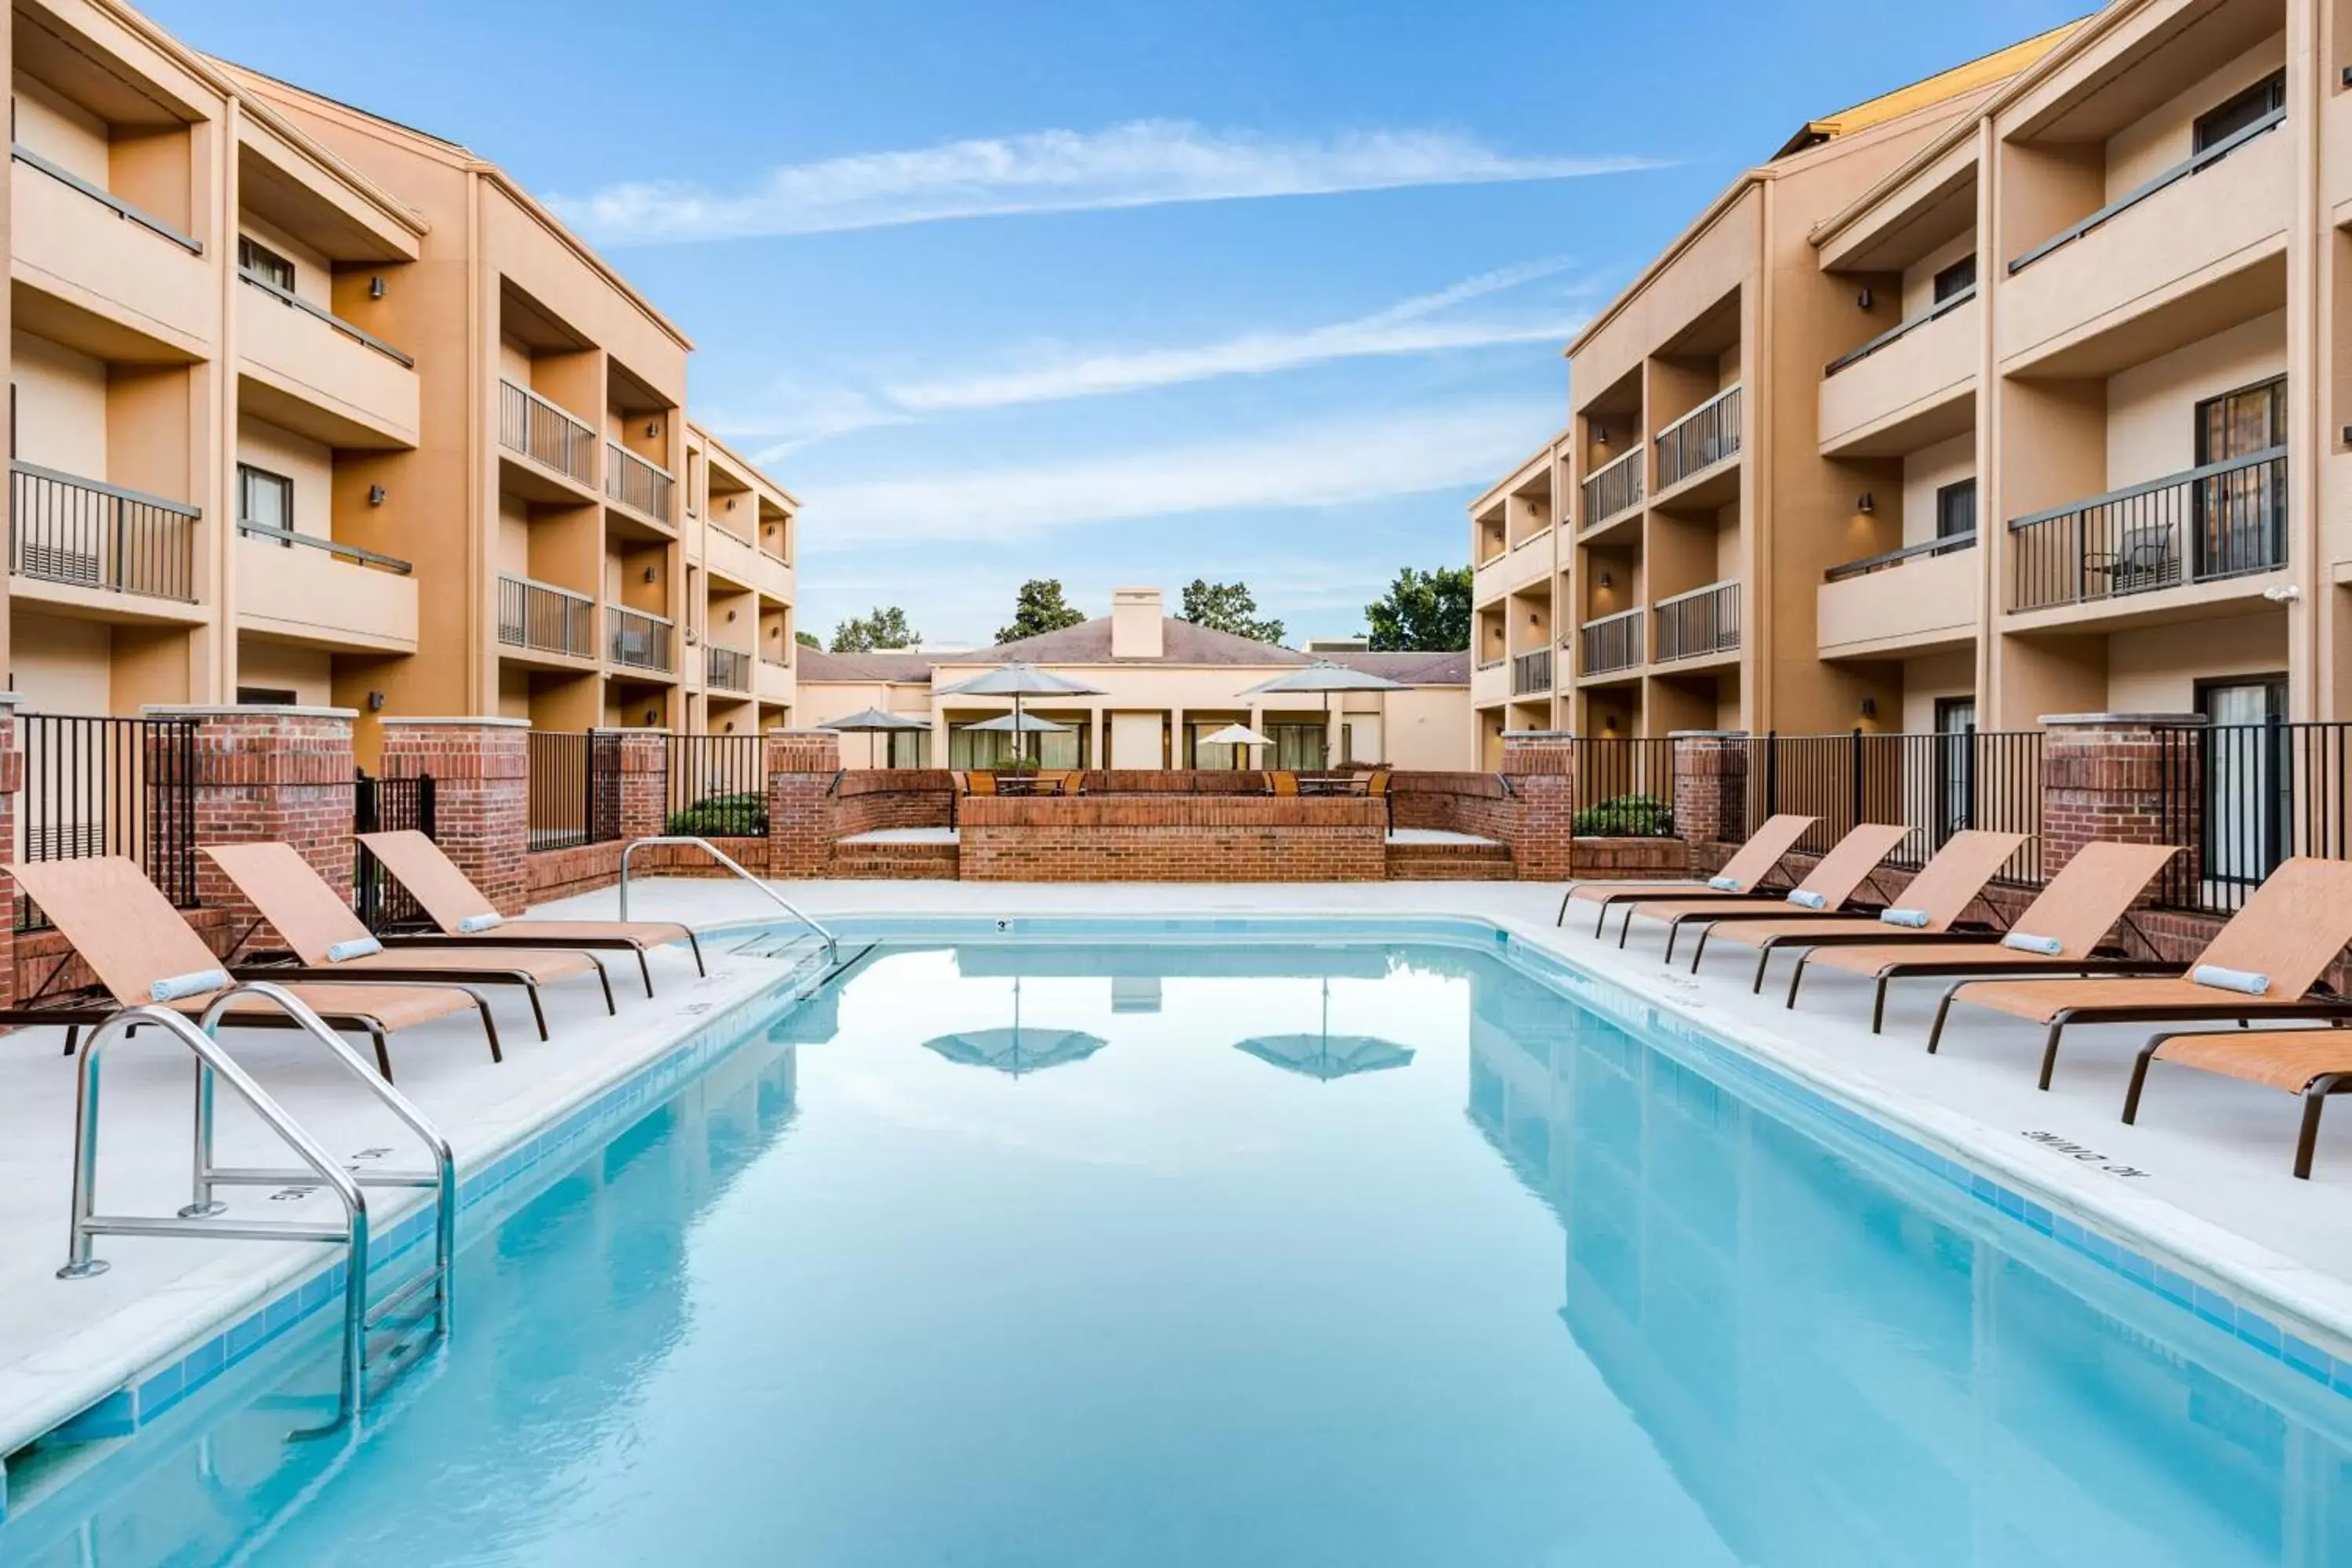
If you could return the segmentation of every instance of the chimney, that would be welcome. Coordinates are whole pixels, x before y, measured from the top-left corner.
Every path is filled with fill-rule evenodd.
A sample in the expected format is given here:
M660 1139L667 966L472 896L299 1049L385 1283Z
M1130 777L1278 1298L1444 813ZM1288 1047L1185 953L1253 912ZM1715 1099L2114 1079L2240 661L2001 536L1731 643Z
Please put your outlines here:
M1114 589L1112 614L1111 652L1113 659L1159 659L1164 656L1162 594L1159 588L1132 587Z

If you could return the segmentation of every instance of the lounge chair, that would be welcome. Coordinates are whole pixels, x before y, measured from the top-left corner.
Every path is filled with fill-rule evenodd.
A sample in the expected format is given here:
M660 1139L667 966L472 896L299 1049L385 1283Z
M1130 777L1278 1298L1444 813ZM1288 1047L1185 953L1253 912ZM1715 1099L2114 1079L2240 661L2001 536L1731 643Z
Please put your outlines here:
M545 982L593 972L600 983L609 1016L617 1010L603 963L588 951L484 947L461 935L385 950L344 900L294 848L284 843L253 842L203 848L292 950L293 963L239 966L234 972L239 978L345 980L356 973L384 981L519 986L525 990L541 1041L550 1037L538 987ZM379 950L339 958L335 954L374 942Z
M1885 858L1914 830L1903 826L1864 823L1853 828L1821 858L1805 879L1770 910L1779 918L1793 920L1841 920L1857 912L1846 907ZM1637 900L1627 910L1618 945L1623 947L1635 917L1667 922L1669 932L1664 959L1671 963L1681 929L1688 923L1703 927L1717 917L1743 912L1756 907L1739 900L1677 896L1672 899Z
M2179 965L2156 958L2134 959L2101 946L2119 921L2127 921L2130 904L2179 849L2169 846L2095 842L2084 846L2049 882L2005 933L1906 932L1888 927L1875 944L1816 948L1801 953L1791 973L1786 1005L1792 1008L1808 967L1824 966L1871 977L1875 982L1871 1032L1881 1032L1889 984L1902 978L1978 976L2176 973Z
M637 956L646 996L655 994L647 953L653 949L683 941L690 946L698 973L708 973L693 929L676 921L503 921L491 904L431 839L416 830L362 834L361 839L392 877L401 883L442 933L440 937L384 937L387 947L432 945L453 934L471 937L478 945L541 950L551 948L632 952Z
M1957 831L1923 866L1899 895L1899 905L1874 918L1791 920L1780 911L1727 910L1702 929L1690 967L1695 974L1710 939L1745 943L1759 949L1751 990L1759 994L1771 956L1780 948L1876 943L1906 932L1943 934L1980 898L1987 884L2026 839L2025 834L1983 830Z
M2352 1019L2352 1000L2308 994L2352 938L2352 862L2295 857L2280 865L2204 949L2195 968L2184 973L2116 978L1965 980L1950 988L1939 1003L1927 1048L1937 1051L1952 1004L1962 1001L2042 1025L2047 1028L2039 1087L2048 1089L2063 1031L2072 1025L2167 1021Z
M9 872L96 975L111 1002L62 1000L0 1008L0 1025L22 1026L66 1026L66 1055L73 1054L82 1027L99 1026L121 1008L154 1003L160 983L223 972L221 961L134 862L122 857L11 864ZM386 1081L393 1078L386 1037L407 1027L472 1009L479 1013L492 1061L502 1059L497 1026L487 997L454 981L429 985L299 981L283 986L337 1030L366 1033ZM291 1016L257 996L233 1000L222 1022L243 1027L297 1027ZM199 1016L228 986L221 984L164 1003L179 1011Z
M2352 1033L2339 1027L2315 1026L2303 1028L2160 1033L2151 1037L2136 1059L2121 1121L2135 1124L2150 1064L2156 1059L2284 1090L2303 1098L2304 1109L2292 1172L2297 1179L2308 1179L2325 1102L2329 1096L2352 1089Z
M1565 890L1555 924L1562 925L1571 900L1600 904L1595 937L1603 936L1608 913L1614 905L1665 897L1697 899L1752 900L1767 896L1759 890L1817 819L1809 816L1784 814L1769 817L1725 864L1714 879L1637 881L1591 880L1573 883Z

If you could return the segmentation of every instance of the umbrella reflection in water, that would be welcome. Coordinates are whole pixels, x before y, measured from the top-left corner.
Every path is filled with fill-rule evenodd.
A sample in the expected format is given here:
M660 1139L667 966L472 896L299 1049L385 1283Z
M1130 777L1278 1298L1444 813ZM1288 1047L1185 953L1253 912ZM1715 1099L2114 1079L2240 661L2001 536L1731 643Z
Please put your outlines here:
M1013 990L1013 1022L1010 1027L992 1027L942 1036L922 1042L924 1047L958 1064L988 1068L1014 1076L1085 1059L1108 1044L1102 1037L1084 1031L1048 1027L1024 1027L1021 1021L1021 980L1015 976Z
M1349 1034L1333 1035L1328 1026L1330 987L1328 976L1321 981L1322 1025L1318 1033L1256 1037L1237 1042L1235 1048L1278 1068L1328 1082L1339 1078L1407 1066L1415 1057L1412 1048L1373 1037Z

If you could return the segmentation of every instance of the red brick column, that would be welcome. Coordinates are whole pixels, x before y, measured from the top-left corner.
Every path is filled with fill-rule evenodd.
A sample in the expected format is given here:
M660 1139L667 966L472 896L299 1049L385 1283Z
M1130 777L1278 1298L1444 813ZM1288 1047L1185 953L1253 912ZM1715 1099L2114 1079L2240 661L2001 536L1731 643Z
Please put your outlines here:
M195 846L257 841L287 843L294 847L330 886L348 892L353 877L353 710L330 708L150 705L142 710L150 719L194 719L191 824ZM207 856L195 857L197 900L205 908L227 911L231 938L245 938L244 945L277 945L278 939ZM167 743L149 747L149 775L160 782L172 781L183 756L177 747Z
M835 838L835 782L841 771L839 737L824 731L778 730L768 731L765 751L769 828L768 875L781 879L821 877L829 872Z
M620 834L623 841L664 834L668 817L667 731L635 728L593 731L605 739L602 744L613 744L617 754Z
M489 718L387 718L382 720L381 773L385 778L429 775L435 779L436 841L502 914L518 914L528 905L524 858L528 847L529 721Z
M1677 835L1692 846L1743 842L1753 826L1745 820L1748 750L1746 731L1683 731L1671 732L1675 775L1672 804Z
M2200 751L2194 733L2207 722L2200 715L2171 713L2092 713L2042 716L2041 854L2043 876L2055 875L2082 846L2094 840L2177 845L2182 851L2158 883L2183 878L2181 885L2195 887L2200 874L2203 799ZM2153 902L2149 892L2137 901Z
M16 719L16 693L0 691L0 845L16 845L24 769L21 734ZM9 1005L16 999L16 884L5 870L0 870L0 1005Z
M1505 734L1501 772L1515 804L1510 840L1515 876L1517 879L1556 881L1569 879L1572 862L1576 803L1575 742L1570 733L1551 731L1518 731Z

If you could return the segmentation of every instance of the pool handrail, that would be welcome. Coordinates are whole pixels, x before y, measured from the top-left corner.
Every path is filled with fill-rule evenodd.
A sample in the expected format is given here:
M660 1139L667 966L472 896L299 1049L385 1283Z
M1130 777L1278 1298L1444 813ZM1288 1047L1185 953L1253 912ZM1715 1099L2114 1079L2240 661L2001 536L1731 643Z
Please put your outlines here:
M698 847L729 871L754 888L817 935L830 952L838 952L838 938L830 929L806 914L761 879L748 870L707 838L689 835L659 835L634 838L624 848L621 858L618 898L618 920L628 921L631 860L637 849L649 846L688 846Z

